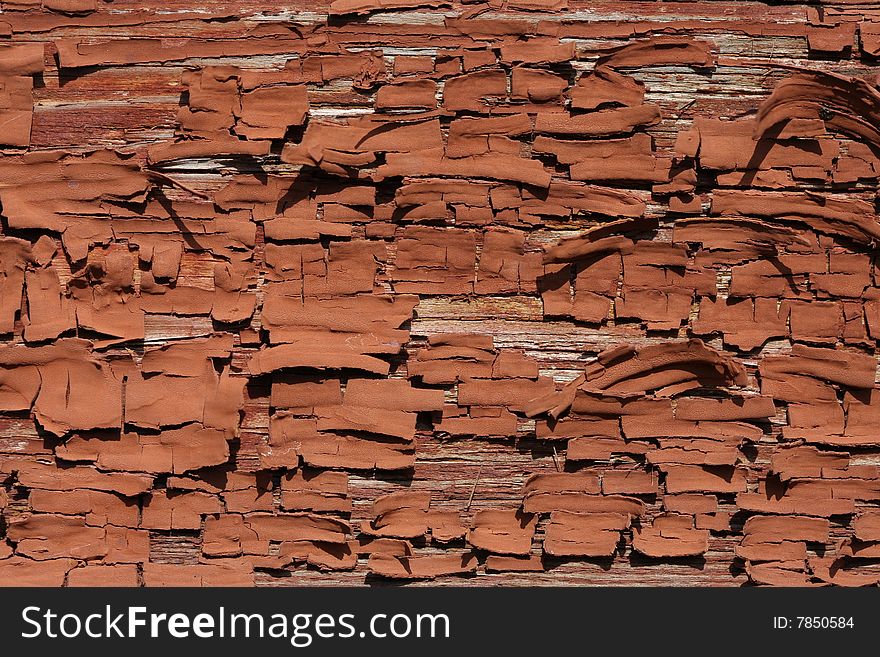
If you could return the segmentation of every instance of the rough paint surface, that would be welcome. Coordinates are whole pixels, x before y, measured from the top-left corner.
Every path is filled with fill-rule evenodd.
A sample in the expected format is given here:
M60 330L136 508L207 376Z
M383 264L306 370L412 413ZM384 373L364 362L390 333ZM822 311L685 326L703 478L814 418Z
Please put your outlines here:
M877 190L880 167L880 12L855 0L810 5L743 2L670 3L563 0L338 0L328 3L191 0L151 3L116 0L0 0L0 585L95 586L379 584L394 580L457 585L876 585L880 580L880 415L877 349L880 332Z

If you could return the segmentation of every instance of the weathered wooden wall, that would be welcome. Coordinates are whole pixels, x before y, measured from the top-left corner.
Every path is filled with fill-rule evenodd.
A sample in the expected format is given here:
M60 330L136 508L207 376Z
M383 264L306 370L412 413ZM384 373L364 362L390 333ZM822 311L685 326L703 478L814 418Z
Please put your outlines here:
M463 585L739 585L749 583L877 583L880 539L880 394L872 386L880 327L876 202L880 139L880 96L875 87L880 5L567 1L266 3L257 1L0 0L1 279L0 418L0 584L254 583L265 586L388 583L414 569L416 583ZM395 379L438 392L427 402L379 386L366 401L278 401L292 374L301 382ZM285 482L299 472L346 472L350 514L326 479L324 492L284 494ZM391 499L400 520L369 546L375 499L404 491L430 494L430 512L418 494ZM593 429L566 429L566 422L600 418L577 403L604 395L618 405ZM430 353L454 353L435 385L414 374L414 364ZM724 398L717 417L671 415L689 397ZM543 542L552 516L575 534L568 557ZM625 393L651 405L646 428L628 434ZM551 436L536 434L567 390L576 399ZM494 347L439 346L445 334L491 335ZM530 476L572 473L532 484L547 493L536 516L523 487ZM572 458L571 435L583 446L615 443L606 457ZM326 450L338 436L348 436L360 452L333 460ZM601 369L595 356L623 344L638 350ZM172 343L185 348L148 368L143 354ZM295 346L261 369L253 356L281 343ZM454 371L475 359L484 365L472 380L457 384ZM642 472L647 478L614 488L611 472ZM443 542L437 511L459 520ZM744 396L766 410L737 414ZM628 518L622 532L601 510ZM541 404L552 380L561 397Z

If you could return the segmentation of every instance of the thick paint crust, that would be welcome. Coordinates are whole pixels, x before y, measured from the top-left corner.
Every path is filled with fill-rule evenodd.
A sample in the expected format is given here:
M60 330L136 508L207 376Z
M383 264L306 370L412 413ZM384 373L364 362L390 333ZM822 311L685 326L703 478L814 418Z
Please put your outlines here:
M56 586L213 586L414 582L482 584L877 585L880 581L880 399L877 352L880 329L877 190L880 173L880 98L874 66L880 53L880 12L858 0L809 5L742 2L669 3L568 0L344 0L287 4L177 0L158 10L130 0L0 0L0 584Z

